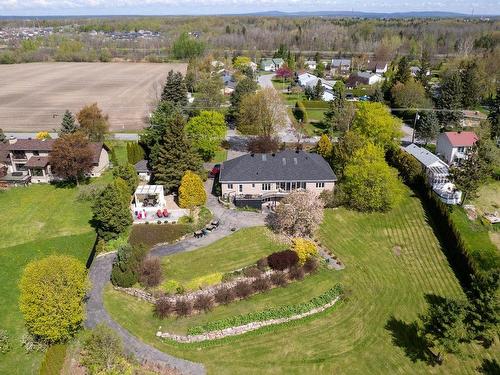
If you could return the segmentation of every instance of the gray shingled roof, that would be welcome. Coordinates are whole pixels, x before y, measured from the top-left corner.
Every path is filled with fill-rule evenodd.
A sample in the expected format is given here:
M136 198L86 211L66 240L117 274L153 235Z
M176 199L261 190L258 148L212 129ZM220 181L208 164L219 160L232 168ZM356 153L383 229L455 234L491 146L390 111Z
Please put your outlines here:
M143 160L145 159L138 161L134 166L137 173L145 173L149 172L149 170L147 164L147 160Z
M223 183L238 182L270 182L293 181L336 181L337 179L334 172L324 158L317 154L300 151L287 150L274 154L247 154L222 163L219 181Z
M413 143L404 148L404 150L415 157L419 162L427 167L431 166L433 164L437 163L447 168L447 165L437 156L426 149L418 146Z

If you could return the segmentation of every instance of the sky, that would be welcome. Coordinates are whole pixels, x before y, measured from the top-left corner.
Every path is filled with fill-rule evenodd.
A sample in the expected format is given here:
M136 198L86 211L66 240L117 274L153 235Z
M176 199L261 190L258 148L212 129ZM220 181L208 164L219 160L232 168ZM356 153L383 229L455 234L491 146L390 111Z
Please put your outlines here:
M378 12L437 11L456 12L468 14L500 15L500 0L450 0L420 1L383 0L375 1L359 0L355 1L349 0L0 0L0 16L18 15L23 16L50 15L113 15L117 14L156 15L187 14L186 15L260 12L274 10L289 12L306 11L353 11Z

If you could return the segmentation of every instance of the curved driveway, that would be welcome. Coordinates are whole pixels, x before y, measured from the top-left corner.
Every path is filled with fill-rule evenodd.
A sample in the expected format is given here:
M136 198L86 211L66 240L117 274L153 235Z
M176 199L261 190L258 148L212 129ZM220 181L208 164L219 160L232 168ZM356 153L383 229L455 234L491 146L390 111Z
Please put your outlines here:
M144 343L130 333L110 317L103 304L103 291L110 279L112 264L116 255L114 253L97 257L90 268L89 277L92 283L92 288L89 294L87 304L87 317L85 325L90 328L102 323L107 325L116 331L122 338L124 346L128 352L134 355L140 360L145 361L162 362L186 374L198 375L206 373L203 365L175 357L160 351L153 347ZM200 239L196 239L190 236L184 240L173 244L157 246L151 250L150 254L159 257L185 251L191 251L214 242L232 233L230 229L264 225L264 215L257 213L229 210L223 208L212 194L208 194L207 206L220 222L219 228ZM206 184L207 192L211 186L210 179Z

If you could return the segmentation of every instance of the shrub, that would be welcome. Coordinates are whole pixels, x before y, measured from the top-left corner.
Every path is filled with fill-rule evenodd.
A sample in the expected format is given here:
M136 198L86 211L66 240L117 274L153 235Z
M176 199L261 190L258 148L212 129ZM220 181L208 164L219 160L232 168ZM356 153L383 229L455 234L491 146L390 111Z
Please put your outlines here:
M299 259L299 264L302 265L305 263L307 259L318 254L318 251L315 243L306 239L302 238L293 238L292 241L292 250L296 252Z
M271 275L270 279L272 283L276 286L281 287L286 285L288 281L285 273L281 271L279 271L272 274Z
M138 281L138 275L139 267L147 252L146 248L143 246L132 246L128 244L124 244L118 247L117 257L113 265L111 280L113 284L122 287L130 287Z
M84 299L89 287L85 265L75 258L68 256L52 255L45 258L30 262L24 270L19 285L20 292L19 307L23 315L28 332L36 337L49 343L53 343L69 339L80 329L84 319L85 313Z
M252 286L253 290L260 292L266 291L266 290L270 289L271 285L268 277L259 277L252 282Z
M239 281L235 286L235 292L237 296L237 297L242 298L242 299L247 297L252 294L253 290L251 284L245 281Z
M180 316L187 316L191 315L193 307L193 305L191 301L186 298L183 298L176 301L175 309L176 313Z
M289 273L289 277L294 280L302 280L304 277L305 273L302 267L294 267L292 268L291 268Z
M202 179L195 172L187 171L181 179L181 183L179 189L179 206L182 208L191 208L197 206L201 206L205 204L207 197L203 183Z
M80 363L85 366L90 374L113 373L121 373L118 368L121 366L123 359L123 345L121 339L116 332L106 325L100 324L93 329L86 332L82 338L81 343L82 349L80 355Z
M163 319L171 315L175 310L176 306L175 302L171 299L165 296L164 296L157 299L154 308L153 312L155 316L161 319Z
M264 258L260 258L257 262L257 268L262 271L264 271L266 270L268 266L268 262L267 257L262 257Z
M129 243L134 246L142 244L148 248L150 248L159 243L169 243L173 242L184 235L190 232L190 226L184 224L174 225L176 224L168 225L154 226L143 224L133 225L129 238Z
M42 375L60 375L61 371L64 364L66 354L67 346L63 344L57 344L48 348L42 361L39 374Z
M9 353L8 352L12 349L9 338L7 331L3 330L0 330L0 353L3 354Z
M218 289L215 294L214 296L217 303L222 304L227 304L233 301L236 297L234 289L229 287L223 287L219 289Z
M246 277L250 277L255 278L260 276L261 274L261 273L260 269L255 266L250 266L252 267L245 268L243 272Z
M139 280L141 284L146 287L154 287L160 284L162 277L162 271L160 259L159 257L146 257L141 263L139 269Z
M204 294L202 294L197 297L194 302L194 308L199 311L208 311L212 309L214 305L214 300L212 296Z
M284 270L293 266L297 264L299 260L297 253L291 250L286 250L284 251L276 252L268 256L267 260L270 268L274 270Z
M319 265L318 261L316 258L312 257L308 259L307 259L303 267L304 272L308 273L312 273L316 271Z
M276 308L266 310L257 312L252 312L248 314L234 316L217 321L210 321L202 325L190 327L187 333L190 335L194 335L247 324L254 322L264 321L272 319L286 318L305 313L315 308L321 307L331 302L336 298L342 295L343 291L342 285L338 284L320 295L306 302L295 305L287 305Z
M34 336L27 332L22 335L20 340L21 346L25 349L26 353L39 352L45 351L47 347L46 343L40 340L37 340Z

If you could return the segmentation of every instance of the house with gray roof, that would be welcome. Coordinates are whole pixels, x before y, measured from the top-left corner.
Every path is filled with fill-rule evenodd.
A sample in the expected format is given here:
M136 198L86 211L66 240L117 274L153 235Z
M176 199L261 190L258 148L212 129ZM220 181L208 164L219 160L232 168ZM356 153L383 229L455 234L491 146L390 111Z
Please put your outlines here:
M347 75L350 73L351 67L351 59L344 58L341 58L337 59L332 59L331 66L331 74L336 75Z
M246 154L231 160L225 161L221 166L219 178L223 199L233 201L235 205L241 207L248 206L260 209L264 203L274 205L290 192L298 190L306 190L320 193L325 190L334 190L337 177L326 160L318 154L301 151L286 150L281 152L266 154Z
M260 64L261 70L265 71L269 71L273 72L277 70L283 66L285 61L281 58L268 58L266 59L262 59Z

